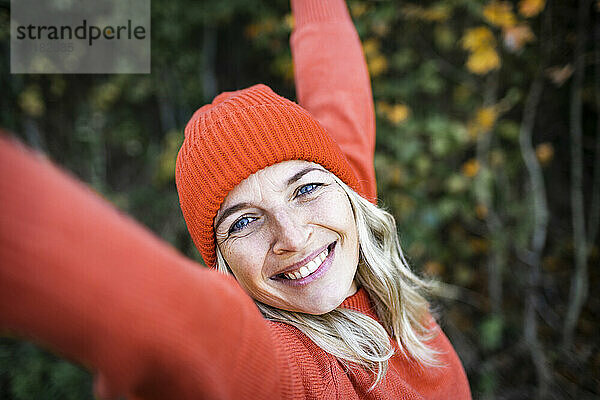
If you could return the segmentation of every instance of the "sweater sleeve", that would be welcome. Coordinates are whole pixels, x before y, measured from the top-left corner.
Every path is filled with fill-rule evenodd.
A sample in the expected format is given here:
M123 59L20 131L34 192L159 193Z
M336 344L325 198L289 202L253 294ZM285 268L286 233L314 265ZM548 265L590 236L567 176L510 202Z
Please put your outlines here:
M140 399L245 398L260 399L288 397L283 391L293 387L292 372L279 344L252 301L232 279L204 268L185 258L145 229L120 213L90 190L32 151L0 134L0 331L9 331L38 342L98 373L107 387L106 393Z
M339 145L350 163L362 186L362 191L371 202L376 203L376 187L373 161L375 142L375 128L374 109L370 81L359 38L343 0L291 0L295 21L295 28L291 38L291 46L294 64L296 87L299 103L311 113L324 127Z

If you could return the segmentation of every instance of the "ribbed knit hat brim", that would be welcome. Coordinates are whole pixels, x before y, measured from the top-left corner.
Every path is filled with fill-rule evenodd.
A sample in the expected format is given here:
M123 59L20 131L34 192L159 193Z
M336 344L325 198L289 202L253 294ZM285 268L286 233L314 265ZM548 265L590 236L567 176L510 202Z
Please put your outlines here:
M204 106L195 112L185 129L185 140L178 154L176 166L176 182L182 211L189 231L206 264L212 267L216 262L213 222L217 212L228 193L245 178L266 167L286 160L304 160L318 163L338 177L360 194L360 186L350 166L337 145L314 118L298 105L276 94L265 85L256 85L243 90L224 93L216 97L212 104Z

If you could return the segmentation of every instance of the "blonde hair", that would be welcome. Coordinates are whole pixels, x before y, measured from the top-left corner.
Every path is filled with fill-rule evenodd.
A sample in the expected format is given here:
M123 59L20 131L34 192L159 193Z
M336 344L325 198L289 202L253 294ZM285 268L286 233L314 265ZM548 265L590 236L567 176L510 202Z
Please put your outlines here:
M423 366L436 367L441 365L436 357L439 353L424 343L436 336L436 331L429 327L429 304L423 294L431 290L431 284L414 274L410 269L399 243L394 217L388 212L374 205L356 193L337 177L331 174L349 197L357 226L359 246L359 261L355 280L369 294L381 323L355 310L339 308L322 315L313 315L283 310L255 301L258 307L266 319L292 325L301 331L322 349L338 358L350 369L355 364L372 372L376 376L370 390L384 379L388 366L388 361L395 352L389 340L390 335L397 342L403 356L414 359ZM217 270L227 274L232 274L217 246Z

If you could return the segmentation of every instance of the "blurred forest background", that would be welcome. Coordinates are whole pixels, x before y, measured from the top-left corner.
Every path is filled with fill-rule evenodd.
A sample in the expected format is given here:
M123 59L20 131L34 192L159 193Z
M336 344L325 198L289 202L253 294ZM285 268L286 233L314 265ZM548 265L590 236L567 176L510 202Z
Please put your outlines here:
M494 0L368 1L349 0L350 11L362 39L372 79L378 126L376 165L380 202L396 215L403 245L415 269L440 282L434 302L441 313L440 323L462 358L475 399L600 398L600 299L593 293L600 288L598 233L600 214L600 0ZM0 0L0 124L92 186L96 191L189 256L201 261L187 232L179 207L174 181L175 156L183 139L183 128L195 109L212 100L215 94L264 82L288 98L295 99L289 37L294 25L287 0L152 1L152 73L148 75L10 75L10 1ZM0 399L91 399L91 376L81 368L29 343L6 337L0 339Z

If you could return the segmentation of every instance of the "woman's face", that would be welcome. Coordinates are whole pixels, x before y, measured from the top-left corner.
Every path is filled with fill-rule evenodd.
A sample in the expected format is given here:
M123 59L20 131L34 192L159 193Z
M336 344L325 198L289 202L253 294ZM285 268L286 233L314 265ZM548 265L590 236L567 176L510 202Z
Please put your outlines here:
M229 192L215 218L215 228L217 244L221 253L241 286L256 300L281 309L314 314L323 314L336 308L347 297L355 293L357 289L354 280L358 262L359 247L355 219L348 197L331 173L316 163L294 160L272 165L251 175Z

